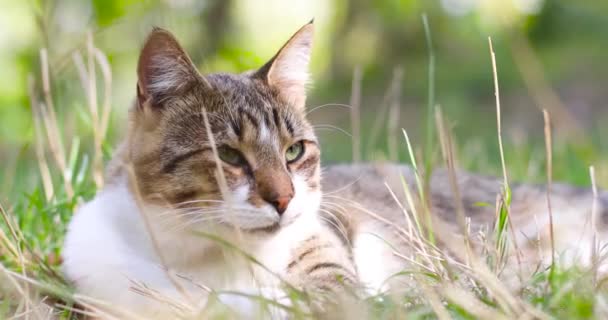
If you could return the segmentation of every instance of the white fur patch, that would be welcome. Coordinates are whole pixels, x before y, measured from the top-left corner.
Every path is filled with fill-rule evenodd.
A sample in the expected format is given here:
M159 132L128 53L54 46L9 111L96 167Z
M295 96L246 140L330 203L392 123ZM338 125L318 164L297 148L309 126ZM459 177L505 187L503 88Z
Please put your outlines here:
M310 189L305 178L297 174L294 174L292 180L294 188L294 197L290 202L286 211L283 215L283 223L288 223L299 216L309 215L316 216L321 204L321 193L319 190L313 191Z
M232 225L245 229L251 229L269 227L279 222L280 217L274 208L269 203L258 208L253 205L248 201L250 189L249 185L244 185L237 188L232 194L231 201L227 203L222 204L221 207L223 217L222 220Z
M133 290L137 283L157 293L161 298L187 305L188 300L174 284L168 275L180 284L197 308L206 303L207 294L200 286L204 286L219 290L235 290L249 292L261 286L277 286L278 278L255 265L253 269L241 255L208 255L207 252L217 252L219 246L216 242L184 229L178 230L166 227L162 222L170 212L161 207L144 206L145 214L141 214L126 185L111 185L102 191L91 201L79 209L70 223L63 250L63 270L69 280L74 282L79 294L107 302L113 309L122 308L148 317L165 319L174 318L173 309L166 304L137 293ZM316 214L320 201L320 191L311 192L303 178L295 175L293 179L295 196L281 219L281 229L274 235L249 235L243 232L239 238L233 229L210 223L206 230L242 248L275 273L282 274L291 256L292 249L304 239L320 232L321 227ZM233 191L232 198L237 225L250 228L275 223L280 217L270 205L259 210L248 203L249 186L242 186ZM234 307L248 309L249 304L229 299L228 303L234 302ZM159 252L163 257L169 270L163 270ZM146 226L146 218L152 229L153 238Z
M371 295L376 294L387 289L386 282L391 275L391 270L386 266L390 265L390 259L393 259L390 248L387 243L374 234L366 233L359 233L356 238L353 245L353 252L354 260L361 281Z
M260 141L266 141L270 139L270 133L268 128L266 125L262 124L259 129L259 131L258 136Z

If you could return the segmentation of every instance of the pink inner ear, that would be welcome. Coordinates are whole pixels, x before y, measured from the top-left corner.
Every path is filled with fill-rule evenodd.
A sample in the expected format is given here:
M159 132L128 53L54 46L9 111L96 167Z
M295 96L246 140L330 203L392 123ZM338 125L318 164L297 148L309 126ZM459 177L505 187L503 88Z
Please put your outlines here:
M268 83L279 90L280 94L287 100L299 107L304 107L306 87L309 82L309 66L314 28L313 24L307 24L297 32L292 37L283 47L276 56L267 75Z
M180 91L185 87L190 85L200 77L196 69L188 56L181 47L178 42L168 31L160 29L154 29L148 38L141 52L138 65L138 84L140 92L138 92L138 98L142 99L162 100L163 97ZM160 101L153 101L154 104Z

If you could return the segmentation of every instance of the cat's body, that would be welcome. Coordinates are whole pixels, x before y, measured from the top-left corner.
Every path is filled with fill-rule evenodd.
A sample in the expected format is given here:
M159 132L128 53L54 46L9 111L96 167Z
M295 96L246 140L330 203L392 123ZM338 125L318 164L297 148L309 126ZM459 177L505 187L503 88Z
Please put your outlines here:
M394 164L330 166L321 171L319 164L320 152L312 127L305 118L305 88L312 35L312 24L308 24L295 34L273 59L257 71L236 75L224 74L200 75L176 40L166 31L154 30L142 50L138 68L138 100L131 112L127 139L118 150L108 171L109 182L96 198L79 209L70 225L63 251L65 273L80 294L108 302L112 307L103 309L115 313L120 309L150 317L168 318L175 313L192 315L202 311L211 290L257 293L280 301L288 285L314 293L333 292L363 284L370 291L391 288L385 280L408 265L395 251L408 255L410 244L401 231L408 226L402 206L411 210L404 200L401 176L413 187L415 178L410 167ZM465 214L470 216L475 229L491 228L495 217L493 206L501 186L499 180L460 173L458 184L461 191ZM535 216L544 238L547 215L543 190L534 187L520 186L513 189L512 222L526 234L518 239L521 244L536 236ZM565 231L558 229L568 247L571 231L580 233L592 204L591 192L556 185L553 193L556 223L567 221ZM439 170L431 180L431 211L450 227L440 232L458 231L454 198L446 173ZM220 300L246 313L252 310L247 299L220 293ZM100 308L100 302L82 299L83 303ZM490 203L489 207L475 206L478 202Z

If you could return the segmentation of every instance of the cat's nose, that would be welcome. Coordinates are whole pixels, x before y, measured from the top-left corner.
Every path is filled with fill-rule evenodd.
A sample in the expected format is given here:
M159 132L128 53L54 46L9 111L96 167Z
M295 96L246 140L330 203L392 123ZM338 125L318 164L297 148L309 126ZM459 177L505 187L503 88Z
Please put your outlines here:
M288 195L284 195L273 197L269 199L265 199L266 201L274 207L279 215L282 215L286 210L293 196L292 194L286 194Z
M294 195L294 190L290 175L285 169L279 170L273 169L273 167L267 166L254 171L254 175L256 182L256 188L260 197L266 202L274 207L277 213L281 215L286 211L288 206Z

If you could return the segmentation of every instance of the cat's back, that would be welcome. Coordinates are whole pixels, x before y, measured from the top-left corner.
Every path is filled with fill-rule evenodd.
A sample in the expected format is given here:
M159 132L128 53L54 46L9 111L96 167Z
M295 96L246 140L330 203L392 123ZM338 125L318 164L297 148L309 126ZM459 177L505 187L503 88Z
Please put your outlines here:
M353 205L364 208L367 214L377 214L394 222L403 222L403 207L410 211L412 206L419 206L419 184L424 183L421 176L417 181L415 170L409 165L393 163L367 163L363 164L343 164L331 165L324 167L322 178L322 184L324 196L324 203L339 203ZM462 190L460 195L468 213L475 215L484 210L470 204L482 202L494 203L496 195L500 190L500 181L494 178L460 172L456 176L457 187ZM455 201L454 194L449 182L448 172L444 169L436 169L432 175L429 188L433 211L444 219L452 222L455 218ZM409 191L410 199L406 196Z
M409 184L415 182L414 170L409 166L401 164L387 163L367 163L365 164L337 164L324 167L322 173L322 182L323 192L326 199L346 199L357 202L365 207L376 208L384 206L394 207L397 205L391 191L400 197L403 193L402 177Z

